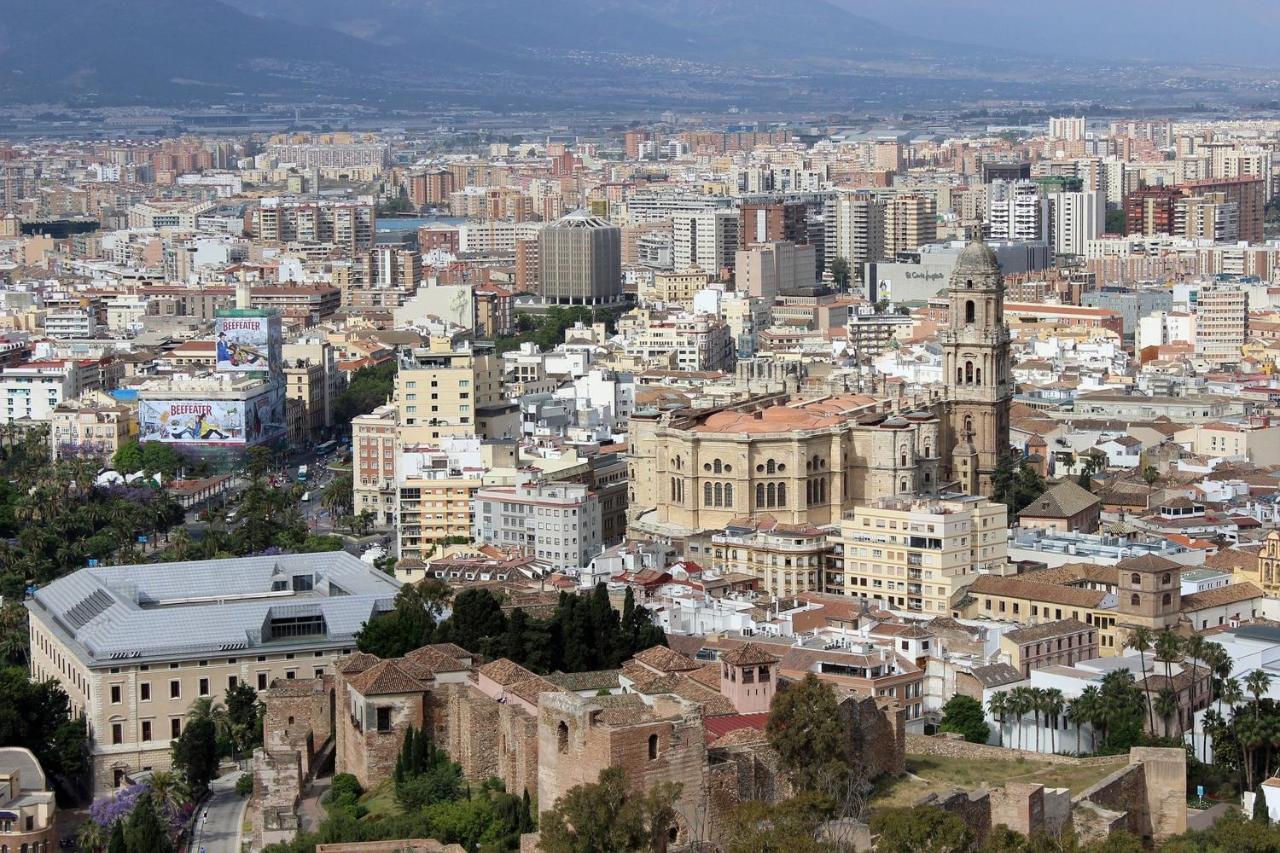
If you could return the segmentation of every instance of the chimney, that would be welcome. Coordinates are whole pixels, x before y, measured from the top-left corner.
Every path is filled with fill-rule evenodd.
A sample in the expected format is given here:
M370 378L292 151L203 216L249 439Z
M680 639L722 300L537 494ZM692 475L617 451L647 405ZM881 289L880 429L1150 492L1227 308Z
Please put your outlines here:
M236 307L240 309L247 309L251 307L251 289L250 284L246 281L242 281L237 284L236 291Z

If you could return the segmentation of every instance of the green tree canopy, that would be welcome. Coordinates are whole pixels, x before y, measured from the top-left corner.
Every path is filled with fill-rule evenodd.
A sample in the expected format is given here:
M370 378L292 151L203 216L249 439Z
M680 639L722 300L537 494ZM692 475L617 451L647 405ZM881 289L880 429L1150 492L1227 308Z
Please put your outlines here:
M967 742L983 744L987 743L990 731L981 703L972 697L956 694L945 703L942 710L944 715L940 727L941 731L961 734Z
M972 832L960 817L931 806L893 808L881 811L872 818L871 825L872 832L879 836L878 849L901 851L905 853L963 853L968 850L973 842Z
M770 745L778 752L784 768L799 788L813 791L835 771L842 770L845 756L845 736L839 720L835 693L831 686L811 673L777 693L770 710L766 730Z

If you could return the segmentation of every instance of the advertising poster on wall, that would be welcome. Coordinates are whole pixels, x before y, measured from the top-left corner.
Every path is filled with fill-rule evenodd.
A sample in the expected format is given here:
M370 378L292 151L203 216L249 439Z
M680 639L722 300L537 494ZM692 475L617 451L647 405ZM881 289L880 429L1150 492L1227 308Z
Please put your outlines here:
M245 403L241 401L153 400L142 400L139 405L140 440L182 444L246 444Z
M274 368L279 358L281 332L279 318L266 312L228 311L215 315L214 328L216 347L216 367L218 371L248 373L266 373Z

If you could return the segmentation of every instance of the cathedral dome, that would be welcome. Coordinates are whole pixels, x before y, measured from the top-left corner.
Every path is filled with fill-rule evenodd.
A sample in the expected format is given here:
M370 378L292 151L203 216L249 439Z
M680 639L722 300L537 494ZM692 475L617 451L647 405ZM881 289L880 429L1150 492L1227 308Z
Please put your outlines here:
M953 276L956 277L998 274L1000 270L999 261L993 249L981 239L969 242L960 254L954 267Z

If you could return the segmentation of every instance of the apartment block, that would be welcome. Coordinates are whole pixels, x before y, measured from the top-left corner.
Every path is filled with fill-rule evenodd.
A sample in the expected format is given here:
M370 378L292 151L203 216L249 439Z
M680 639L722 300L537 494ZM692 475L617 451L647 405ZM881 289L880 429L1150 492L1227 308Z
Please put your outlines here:
M585 566L602 550L601 510L597 495L585 485L564 483L525 483L514 486L481 488L475 495L475 538L477 542L518 549L556 570L577 569Z
M936 499L878 498L845 514L825 582L829 590L868 599L887 609L939 616L949 614L958 592L980 574L1003 574L1006 569L1007 507L979 496L955 496Z
M769 516L757 519L748 517L735 519L725 526L724 532L712 535L712 567L721 577L732 572L760 579L760 589L775 597L790 596L805 592L822 590L824 574L832 547L829 541L829 530L802 524L784 524ZM715 501L713 493L707 502Z
M353 511L357 514L366 511L374 513L377 525L390 526L395 523L396 499L395 484L399 437L398 408L391 403L376 408L373 412L352 418Z
M511 434L517 421L516 405L506 401L501 387L502 359L495 355L492 344L433 334L425 346L402 351L396 379L395 401L398 408L402 445L428 445L449 437L483 436L496 438Z

